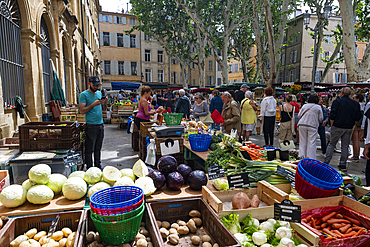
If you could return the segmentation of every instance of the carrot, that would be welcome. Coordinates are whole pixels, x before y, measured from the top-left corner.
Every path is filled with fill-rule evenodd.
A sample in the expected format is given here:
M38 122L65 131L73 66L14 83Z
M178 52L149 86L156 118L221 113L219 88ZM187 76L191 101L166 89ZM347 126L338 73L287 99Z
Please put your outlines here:
M337 213L335 212L333 212L329 214L323 217L322 216L322 221L325 222L327 221Z
M332 232L336 234L342 238L345 236L339 231L337 230L332 230Z
M343 215L338 213L336 216L336 218L341 219L343 219Z
M309 222L311 220L312 216L310 215L304 219L308 220L306 221Z
M302 222L307 223L307 219L305 218L306 219L302 219Z
M362 233L363 229L360 229L357 233L352 236L354 237L358 236Z
M355 235L357 233L354 231L350 231L352 232L342 235L346 238L347 237L351 237Z
M317 229L317 227L314 219L312 217L312 227L316 229Z
M324 228L323 231L331 236L336 237L337 235L331 231L326 228Z
M322 219L316 219L315 222L316 225L318 225L322 223Z
M345 233L346 233L346 232L351 226L351 224L346 224L348 225L343 226L340 228L339 229L340 232Z
M341 228L342 226L342 225L338 223L334 223L333 225L332 223L332 228L337 229Z
M331 219L327 221L328 224L341 223L352 223L348 220L342 219Z
M328 240L334 240L335 238L331 236L329 236L324 239Z
M345 233L346 234L348 234L354 230L350 227Z
M361 225L360 221L358 221L358 220L348 216L344 215L344 218L357 225Z
M362 227L353 227L351 228L355 231L358 231L362 229L366 229Z
M332 229L332 226L330 225L329 224L326 228L330 230Z
M329 224L325 223L322 223L321 226L323 228L324 228Z

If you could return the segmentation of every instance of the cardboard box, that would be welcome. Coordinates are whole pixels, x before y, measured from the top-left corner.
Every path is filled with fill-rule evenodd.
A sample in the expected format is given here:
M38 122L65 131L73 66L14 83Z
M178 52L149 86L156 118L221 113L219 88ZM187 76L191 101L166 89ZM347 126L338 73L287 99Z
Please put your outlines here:
M10 185L10 177L7 170L0 170L0 193L1 193L3 189Z
M274 207L274 203L283 201L285 199L289 199L289 195L281 190L265 181L259 181L257 187L258 188L244 189L237 189L233 190L212 192L205 186L203 186L202 191L203 198L210 206L216 213L217 215L222 216L228 215L232 212L236 212L239 214L248 215L252 211L259 210L259 212L264 212L262 211L270 212L270 209ZM233 210L231 204L232 199L238 192L243 192L247 194L250 199L257 194L261 202L260 208L252 208L237 210Z

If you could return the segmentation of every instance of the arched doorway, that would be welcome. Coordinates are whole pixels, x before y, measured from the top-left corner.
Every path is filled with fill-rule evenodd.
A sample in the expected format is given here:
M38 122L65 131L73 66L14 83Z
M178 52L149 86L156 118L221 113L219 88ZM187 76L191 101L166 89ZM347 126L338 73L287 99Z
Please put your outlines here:
M0 75L2 83L3 96L4 100L4 107L8 107L11 105L15 106L16 96L21 96L24 105L25 103L25 90L22 52L21 41L21 16L17 0L0 0L0 45Z
M44 97L45 103L49 103L51 99L51 77L53 72L51 71L50 64L50 39L48 30L44 17L41 17L41 22L40 35L42 39L41 53L42 59L43 76L44 88Z

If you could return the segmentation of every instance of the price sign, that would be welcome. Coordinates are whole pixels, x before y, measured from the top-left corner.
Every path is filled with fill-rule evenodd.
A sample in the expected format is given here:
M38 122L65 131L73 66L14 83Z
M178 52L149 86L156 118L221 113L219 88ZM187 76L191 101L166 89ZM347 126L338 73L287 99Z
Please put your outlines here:
M225 177L224 170L220 165L216 164L212 165L212 166L208 168L208 176L209 180L213 180L218 178Z
M289 200L285 199L280 203L275 203L274 206L274 216L275 220L286 221L298 223L302 222L301 221L301 206L295 205Z
M231 189L240 188L248 187L250 185L249 180L248 174L246 173L241 173L239 174L227 176L228 181L230 190Z
M83 160L81 154L81 152L77 152L72 149L71 149L67 151L67 155L64 158L64 162L67 167L72 167L77 165L81 165L83 164Z
M295 173L278 165L277 168L277 169L276 173L282 176L287 179L287 180L291 182L291 185L294 190L295 188Z

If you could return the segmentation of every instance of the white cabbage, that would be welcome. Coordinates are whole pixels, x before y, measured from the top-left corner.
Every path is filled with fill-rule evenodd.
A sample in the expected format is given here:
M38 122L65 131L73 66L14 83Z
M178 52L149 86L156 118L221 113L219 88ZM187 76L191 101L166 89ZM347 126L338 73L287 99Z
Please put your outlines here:
M85 172L83 171L76 171L72 173L71 173L68 178L75 177L79 177L83 179L84 179Z
M131 178L127 177L128 176L124 176L120 178L114 183L114 186L134 186L134 183Z
M23 187L20 185L11 185L5 188L4 188L0 194L0 201L4 206L8 208L12 208L17 207L23 204L26 200L27 190Z
M120 171L122 175L123 176L124 176L128 177L132 179L132 181L135 181L135 176L132 169L128 168L124 168L126 169L121 169Z
M34 166L29 170L28 174L30 181L31 181L37 184L41 184L44 185L48 183L51 173L51 167L45 164L39 164Z
M35 204L44 204L48 203L53 199L54 195L54 193L48 186L44 185L35 185L30 188L27 193L27 199L30 203Z
M67 179L62 188L63 195L68 199L71 200L77 200L81 198L86 194L87 190L87 186L86 182L82 179L78 177L74 177Z
M94 184L101 181L102 177L102 172L99 168L95 167L90 167L86 172L84 176L84 180L89 184Z
M90 197L95 193L99 191L104 189L112 187L107 183L105 182L99 182L97 183L91 187L88 191L88 197Z
M27 190L29 190L32 186L36 185L36 184L32 182L28 179L26 180L22 183L22 186Z
M52 190L55 194L56 195L62 191L62 187L65 182L67 179L64 175L56 173L55 174L51 174L49 181L46 185L47 186Z

